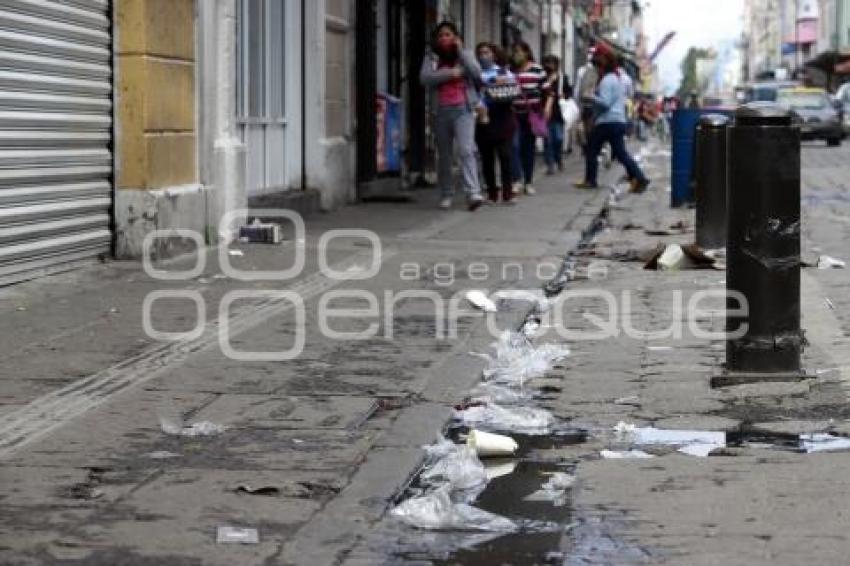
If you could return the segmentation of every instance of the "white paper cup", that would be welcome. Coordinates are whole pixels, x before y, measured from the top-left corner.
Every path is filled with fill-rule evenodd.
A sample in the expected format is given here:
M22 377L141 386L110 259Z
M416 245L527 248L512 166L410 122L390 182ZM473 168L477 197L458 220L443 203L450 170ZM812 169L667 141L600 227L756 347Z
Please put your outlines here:
M467 439L467 445L475 451L479 457L499 457L510 456L514 454L518 448L518 444L511 437L481 431L474 429L469 432Z

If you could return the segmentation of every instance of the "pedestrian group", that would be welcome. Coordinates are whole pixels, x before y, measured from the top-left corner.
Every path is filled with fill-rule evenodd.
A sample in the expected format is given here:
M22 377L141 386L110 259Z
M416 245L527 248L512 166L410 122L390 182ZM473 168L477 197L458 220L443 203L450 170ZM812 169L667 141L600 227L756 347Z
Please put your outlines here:
M438 166L437 182L440 189L440 208L450 209L453 203L454 185L453 164L456 156L469 211L474 211L486 202L513 204L518 194L535 195L534 176L538 140L542 139L547 175L563 170L564 143L570 154L574 136L585 155L585 177L574 186L584 189L596 188L600 154L606 145L610 146L611 155L624 166L632 192L642 192L650 182L628 151L625 139L634 129L642 139L648 130L647 123L665 119L667 107L662 113L651 100L633 100L635 96L633 84L621 61L607 44L599 42L590 50L587 62L577 73L575 94L568 78L560 72L560 59L554 55L547 55L537 64L530 45L518 40L507 53L499 46L486 42L478 43L474 52L465 48L457 27L449 21L436 26L420 72L420 81L431 91L432 125L436 137ZM487 200L482 195L481 177Z

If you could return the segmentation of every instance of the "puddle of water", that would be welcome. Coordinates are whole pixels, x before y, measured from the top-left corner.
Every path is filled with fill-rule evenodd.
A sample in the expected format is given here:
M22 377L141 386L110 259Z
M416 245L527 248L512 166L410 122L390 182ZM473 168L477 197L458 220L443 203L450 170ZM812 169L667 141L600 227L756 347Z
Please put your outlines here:
M510 465L511 473L494 477L476 499L473 505L478 508L513 520L522 527L519 531L503 535L469 537L458 547L456 533L434 533L430 549L420 548L413 552L399 553L399 557L406 560L420 560L435 564L458 564L472 566L491 566L495 564L537 564L560 563L564 559L560 550L564 533L569 529L571 518L570 491L566 490L563 500L557 505L550 501L524 500L528 496L541 489L554 473L568 471L565 467L556 463L527 460L501 460L498 465Z

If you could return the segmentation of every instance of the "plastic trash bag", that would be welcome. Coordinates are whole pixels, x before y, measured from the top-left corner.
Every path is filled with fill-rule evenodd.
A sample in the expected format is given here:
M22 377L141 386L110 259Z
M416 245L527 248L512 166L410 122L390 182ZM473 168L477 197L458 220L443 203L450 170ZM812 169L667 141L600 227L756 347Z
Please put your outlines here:
M472 400L477 401L482 401L489 404L501 404L505 405L518 404L528 401L531 397L531 393L523 390L508 387L490 382L485 382L478 385L472 390L471 395Z
M506 518L474 507L464 503L456 503L452 502L449 491L445 486L430 493L404 501L391 510L390 514L410 526L421 529L432 530L482 531L491 532L514 532L518 527L514 522Z
M508 331L504 331L495 345L496 349L496 356L488 356L489 363L483 372L484 378L490 381L522 386L525 381L543 376L552 366L556 362L568 356L570 352L568 348L552 344L547 344L540 346L535 346L524 336Z
M421 473L420 477L425 483L436 484L445 483L451 490L469 490L487 484L487 475L483 465L473 450L465 445L455 445L454 449L449 451Z
M541 488L525 497L523 501L546 501L551 502L555 507L563 506L566 502L566 491L572 487L575 482L575 478L569 474L562 472L555 472Z
M492 430L520 432L528 434L547 434L555 421L553 414L544 409L520 406L512 407L504 407L494 404L479 406L473 406L461 411L456 411L455 417L466 425L492 429Z
M685 254L681 246L677 244L672 244L667 246L657 261L658 269L670 271L680 269L684 263L686 258Z

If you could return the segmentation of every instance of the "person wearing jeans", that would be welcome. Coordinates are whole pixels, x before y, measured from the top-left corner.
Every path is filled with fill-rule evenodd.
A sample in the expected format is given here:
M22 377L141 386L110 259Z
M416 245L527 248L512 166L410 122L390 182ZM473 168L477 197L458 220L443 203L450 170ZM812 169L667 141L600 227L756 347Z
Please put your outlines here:
M586 158L585 179L575 185L579 188L596 188L598 179L598 157L605 143L610 144L614 158L625 167L633 192L643 192L650 182L643 172L628 152L625 142L627 120L626 115L626 96L624 83L620 78L615 56L605 44L599 44L596 49L594 56L601 78L597 90L593 98L596 114L595 125L590 136Z
M438 182L441 192L440 208L451 209L454 190L453 167L454 151L456 147L469 210L474 212L483 202L478 175L478 166L475 151L475 109L479 106L478 85L481 79L481 69L473 54L462 48L462 41L455 26L450 22L442 22L435 28L431 49L424 58L420 73L420 83L431 88L436 97L435 130L438 148Z
M512 91L510 87L516 87L517 83L512 73L498 63L502 57L498 47L483 41L476 48L476 54L482 70L482 117L476 127L476 140L481 158L483 173L490 203L497 203L501 194L502 203L509 204L513 202L512 177L513 142L515 127L515 121L512 103ZM496 180L496 159L499 160L501 189Z
M562 78L559 70L560 60L557 56L549 54L543 58L543 67L547 77L543 85L543 91L547 101L551 99L550 105L551 111L547 123L548 135L545 140L544 151L544 157L547 168L547 174L552 174L563 169L563 147L565 135L564 122L559 103Z
M517 136L519 163L521 167L522 177L515 180L523 181L522 190L528 195L533 195L536 191L532 185L533 179L537 137L532 129L529 115L533 112L548 113L548 106L543 96L542 85L546 77L543 68L534 61L533 53L530 46L525 41L519 41L514 45L512 57L514 65L514 73L520 86L521 95L514 100L514 109L516 114L518 130Z

